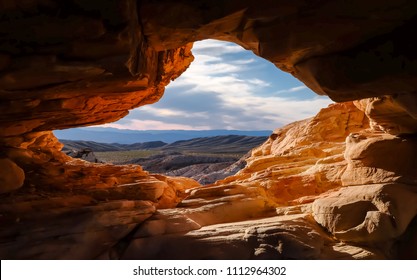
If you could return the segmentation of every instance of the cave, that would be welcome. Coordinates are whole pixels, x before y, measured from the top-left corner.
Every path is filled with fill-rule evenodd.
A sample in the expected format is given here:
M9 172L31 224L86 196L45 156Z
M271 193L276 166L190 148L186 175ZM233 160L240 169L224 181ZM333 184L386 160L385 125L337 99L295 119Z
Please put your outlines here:
M0 1L0 222L0 258L5 259L393 259L416 258L415 219L417 212L417 97L417 70L416 43L410 39L416 31L417 3L412 1L306 1L232 1L70 0L29 0L25 1ZM148 173L137 165L93 164L61 154L61 145L51 130L109 123L125 117L131 109L159 101L168 83L182 74L193 61L192 43L203 39L216 39L235 43L270 61L278 68L293 75L319 95L327 95L337 103L324 108L314 117L277 128L265 143L252 151L245 168L235 175L203 187L192 179Z

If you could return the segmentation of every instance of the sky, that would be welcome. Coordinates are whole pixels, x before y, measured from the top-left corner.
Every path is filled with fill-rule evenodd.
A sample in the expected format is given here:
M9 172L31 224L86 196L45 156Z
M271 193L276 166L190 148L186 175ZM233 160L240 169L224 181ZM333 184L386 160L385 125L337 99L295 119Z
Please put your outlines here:
M325 107L332 102L328 97L318 96L293 76L280 70L268 61L263 59L233 43L211 40L195 42L192 52L195 57L194 61L186 71L178 78L167 86L163 97L157 103L132 110L129 115L119 121L101 126L123 129L144 130L169 130L173 129L196 130L225 129L248 130L273 130L291 122L314 116L320 109Z

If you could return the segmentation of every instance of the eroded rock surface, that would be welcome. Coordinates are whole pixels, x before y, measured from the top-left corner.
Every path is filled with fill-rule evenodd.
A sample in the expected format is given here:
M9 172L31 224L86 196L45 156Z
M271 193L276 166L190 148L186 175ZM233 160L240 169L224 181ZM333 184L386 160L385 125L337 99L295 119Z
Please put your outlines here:
M407 38L414 32L417 4L412 1L349 1L271 1L236 0L228 1L139 1L132 0L112 1L47 1L35 0L22 5L6 2L1 6L0 85L1 108L0 135L11 136L31 132L67 128L115 121L126 115L130 109L157 101L163 93L165 85L184 71L193 59L190 51L193 41L212 38L234 42L275 64L279 68L294 75L319 94L325 94L338 101L351 100L390 95L408 94L415 101L417 67L414 52L415 44ZM30 118L26 114L27 110L31 112Z
M417 185L417 175L414 170L417 170L417 162L415 159L417 155L417 139L413 136L401 137L380 133L368 132L366 133L358 133L349 135L346 140L346 144L345 157L348 162L348 166L342 177L342 181L344 186L356 185L397 182L408 184Z
M24 186L18 191L2 197L1 216L7 228L1 238L5 241L0 251L5 258L85 258L118 259L147 258L158 259L169 258L188 259L220 258L349 259L382 259L416 255L405 244L414 244L410 227L417 211L415 179L410 171L414 168L415 161L403 162L383 158L378 160L379 152L385 148L394 150L398 156L413 155L415 146L413 138L405 138L372 131L364 113L351 103L332 104L321 111L316 117L291 124L275 131L263 145L253 150L245 168L235 175L204 187L189 178L172 178L143 171L138 165L118 166L90 163L69 157L59 151L62 146L51 133L33 133L21 138L8 138L8 157L28 171ZM61 225L79 222L76 233L46 222L56 219ZM67 238L86 249L80 251L70 247ZM97 231L103 234L92 240ZM29 245L33 250L22 250ZM61 236L55 241L51 236ZM184 251L184 247L196 250ZM20 232L25 227L31 230Z
M3 158L5 159L0 159L0 193L6 193L11 192L22 187L24 182L25 176L24 172L21 168L8 158Z
M353 102L360 110L364 111L371 121L371 127L377 131L382 131L396 135L413 134L417 133L417 101L414 94L402 94L398 95L394 95L363 99Z
M175 207L185 196L185 190L199 185L196 181L184 177L171 178L156 174L151 174L134 165L118 166L107 164L98 164L72 158L59 151L62 145L50 132L39 132L25 135L21 137L6 138L5 151L14 162L26 171L26 177L23 185L19 190L0 196L1 203L0 210L1 230L0 239L3 243L0 247L0 258L5 259L93 259L120 243L136 226L151 216L157 208ZM10 170L6 179L14 175Z
M253 220L244 222L226 223L194 230L186 234L175 232L163 235L155 235L150 238L140 238L140 236L133 240L120 258L124 259L255 259L259 260L266 259L378 259L384 256L377 250L368 249L359 245L354 246L335 242L329 238L323 230L305 214L294 214ZM181 253L178 252L181 247Z
M313 212L314 218L338 239L357 242L364 244L385 244L385 248L390 248L389 243L399 239L406 231L412 221L417 215L416 201L417 197L417 182L414 171L417 167L415 159L416 155L416 140L414 136L396 136L383 133L379 131L369 131L349 135L346 140L345 157L348 163L342 178L342 184L347 187L318 199L313 204ZM408 249L408 253L416 251L417 247L413 246Z
M209 258L244 259L378 259L391 257L383 250L352 243L342 243L336 240L317 224L313 218L314 212L310 202L323 196L327 197L333 189L338 189L342 186L341 177L346 167L347 163L341 154L345 149L345 138L351 133L368 129L368 118L351 103L333 104L328 108L322 110L316 117L289 125L276 131L263 145L252 152L252 156L247 159L248 165L235 175L211 185L188 190L189 196L174 209L159 210L155 215L139 226L128 247L117 257L131 259L161 259L165 258L182 259L204 259ZM193 248L188 251L183 248ZM105 256L111 258L110 253Z
M87 196L66 195L62 197L46 198L24 202L12 202L0 205L0 210L2 214L2 225L8 223L8 227L2 227L0 237L2 241L0 255L1 259L95 259L103 252L116 245L139 224L151 216L155 211L155 207L151 202L145 201L123 200L100 203Z
M332 1L255 1L251 0L211 1L133 0L111 1L0 1L0 179L1 258L239 258L416 258L415 186L415 156L417 65L415 41L409 39L415 32L417 5L416 1ZM173 178L144 172L139 166L116 166L90 163L69 158L59 151L62 147L48 130L113 122L126 115L130 109L158 101L166 85L185 71L193 58L190 50L194 41L208 38L225 40L237 43L297 77L317 93L327 95L336 101L356 100L357 109L350 103L338 104L322 111L314 118L278 129L262 147L253 151L246 167L235 175L203 188L188 178ZM186 244L194 246L197 253L182 251ZM372 120L370 129L365 114Z
M369 128L368 121L363 112L359 111L352 103L333 104L322 110L313 118L293 123L275 131L263 145L252 151L252 156L247 159L247 166L236 175L217 183L222 184L242 183L262 187L268 193L268 197L280 205L298 204L301 197L314 196L334 188L341 187L341 176L346 168L347 163L342 155L345 149L345 138L351 133L357 132Z
M344 188L327 196L328 197L317 199L313 204L313 213L315 220L329 230L336 238L346 241L353 241L368 244L386 242L392 241L404 234L407 228L413 219L417 214L417 187L412 185L396 184L384 184L362 185Z

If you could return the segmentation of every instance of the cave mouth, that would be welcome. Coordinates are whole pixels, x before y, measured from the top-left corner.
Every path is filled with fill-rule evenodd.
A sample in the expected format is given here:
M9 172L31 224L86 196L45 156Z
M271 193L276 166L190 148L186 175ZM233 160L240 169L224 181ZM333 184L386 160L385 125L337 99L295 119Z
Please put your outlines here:
M117 164L139 164L147 171L173 176L184 176L193 178L203 184L207 184L235 173L245 165L245 159L251 149L262 144L272 132L271 129L275 129L291 122L311 117L332 101L326 97L319 97L302 83L291 75L280 70L275 65L234 43L210 39L195 42L192 49L194 60L186 71L165 88L165 92L159 101L130 111L129 115L118 121L90 128L58 130L53 133L65 144L63 151L68 155L90 161ZM215 137L204 141L200 137Z
M325 259L337 256L328 253L334 249L346 253L344 258L386 258L374 250L377 242L387 247L400 233L394 226L404 225L411 213L415 217L415 165L416 143L400 135L417 133L415 97L417 66L414 43L408 35L414 33L417 8L415 1L369 3L364 5L362 1L287 1L285 5L278 1L204 1L137 1L28 1L24 4L1 5L0 25L5 43L0 45L1 144L0 173L0 219L2 223L0 257L4 259L50 259L163 258L168 250L184 260L185 248L192 248L191 253L199 252L194 243L183 243L171 237L216 224L225 240L214 238L211 244L206 238L215 232L212 227L197 239L241 255L222 255L234 257ZM335 101L358 101L331 105L313 118L298 122L274 133L263 148L254 152L253 159L243 176L217 185L203 187L189 178L150 174L137 165L92 164L66 156L60 151L62 147L50 130L109 123L120 119L134 108L154 103L162 97L165 87L187 69L193 59L190 42L206 38L221 38L236 42L297 77L317 93L330 96ZM249 124L250 109L258 108L264 116L277 121L275 114L267 115L272 106L274 112L301 112L297 103L258 102L261 95L252 96L242 88L219 95L212 89L203 105L223 106L234 112L240 123ZM342 206L359 199L376 202L384 208L384 213L371 213L371 225L360 232L355 227L345 234L330 236L338 223L349 225L350 212ZM415 222L404 237L405 247L415 243ZM229 97L235 104L232 108L213 101L213 96L219 99ZM223 224L247 220L233 233ZM268 88L262 81L249 77L248 81L258 88ZM224 244L247 249L250 254L243 255ZM370 251L360 247L345 246L349 241L366 245ZM265 224L263 218L280 215L278 221ZM378 160L395 151L395 161ZM210 53L212 64L221 61L221 56ZM379 217L396 217L396 223L385 222ZM226 117L208 115L209 119L229 121ZM371 163L373 159L388 165L378 168ZM159 116L172 115L172 111L159 110ZM383 149L374 148L373 143L383 143ZM184 98L182 105L190 104L191 98ZM398 172L385 172L394 165ZM233 75L223 82L241 78ZM398 141L404 144L397 154ZM328 232L321 233L317 222ZM261 223L253 225L256 218L262 218ZM220 71L231 66L222 63ZM225 79L225 73L213 77ZM248 114L237 114L236 108ZM292 93L301 93L295 86ZM248 60L238 63L242 68ZM223 256L209 253L208 257ZM383 206L380 197L388 202ZM165 99L171 96L168 89Z

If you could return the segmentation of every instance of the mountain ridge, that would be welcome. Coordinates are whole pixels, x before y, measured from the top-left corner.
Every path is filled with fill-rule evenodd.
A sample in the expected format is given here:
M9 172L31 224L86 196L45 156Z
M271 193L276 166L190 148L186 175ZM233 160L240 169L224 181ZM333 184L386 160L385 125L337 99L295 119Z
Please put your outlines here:
M155 173L168 174L172 176L184 176L192 178L203 184L208 184L236 173L240 169L247 165L243 159L250 155L250 150L264 143L269 138L262 136L224 135L225 136L203 137L177 141L169 144L159 141L129 144L122 144L116 143L110 144L91 141L83 141L61 140L64 145L63 152L69 155L93 162L104 162L116 164L140 164L144 170Z
M94 141L110 144L110 143L129 144L157 141L161 141L169 144L181 140L189 140L195 138L231 135L254 136L268 136L273 132L268 130L218 130L125 130L112 128L92 127L87 128L78 128L63 130L55 130L54 133L57 138L61 140Z
M64 145L63 151L70 150L76 150L89 149L95 152L120 151L151 149L159 149L165 151L177 151L200 152L205 151L215 153L245 153L252 148L261 144L268 138L264 136L225 135L224 136L204 137L195 138L187 140L181 140L171 143L166 143L162 141L154 141L139 143L128 144L112 143L104 143L93 141L86 141L70 140L64 139L60 140Z

